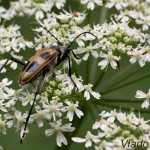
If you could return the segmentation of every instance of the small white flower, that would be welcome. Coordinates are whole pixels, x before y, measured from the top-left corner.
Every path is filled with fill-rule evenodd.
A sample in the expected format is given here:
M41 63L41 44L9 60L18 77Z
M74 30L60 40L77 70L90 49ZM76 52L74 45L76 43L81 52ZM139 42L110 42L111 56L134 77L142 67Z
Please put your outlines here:
M23 106L26 106L29 102L31 106L33 104L34 96L35 96L34 93L30 94L29 92L23 92L21 93L22 95L20 98L21 101Z
M40 110L42 109L38 106L35 107L36 113L32 115L31 116L31 122L36 122L37 123L39 128L43 126L44 122L43 122L45 118L46 120L46 112L43 111L45 110Z
M84 88L83 87L82 81L83 81L81 77L77 78L75 74L72 74L71 78L66 74L60 74L60 72L56 72L56 79L58 82L62 82L61 87L62 94L66 95L70 95L72 92L74 88L77 88L79 91ZM68 64L68 63L66 63L67 65L64 67L69 67ZM71 79L72 77L72 81ZM75 82L75 86L74 84Z
M2 81L0 83L0 89L4 88L5 90L6 88L6 87L12 84L12 81L8 81L8 78L6 78L2 79Z
M91 10L94 10L95 6L96 5L97 5L101 6L103 3L103 1L101 0L80 0L81 4L87 4L87 8Z
M148 16L144 16L144 14L140 13L139 14L139 19L136 19L136 23L139 24L143 25L142 26L142 30L145 31L149 29L150 25L150 15Z
M109 0L107 4L106 3L106 7L111 8L114 6L116 7L116 9L120 10L126 8L128 5L128 3L121 0Z
M91 84L87 84L89 85L84 85L84 88L80 91L86 90L84 92L84 96L86 99L87 100L91 99L90 98L90 93L94 98L99 99L100 99L100 97L101 95L97 92L92 91L92 89L91 89L93 85Z
M57 117L61 117L62 113L61 114L61 109L63 105L62 103L58 103L57 101L52 100L51 99L50 104L43 104L43 106L44 110L43 110L45 114L45 116L49 121L51 118L52 116L55 122L56 118Z
M100 65L102 71L104 69L110 64L113 69L116 69L118 65L117 66L117 62L122 58L113 55L112 52L113 51L108 51L108 54L101 53L100 56L100 57L105 58L105 59L99 62L98 65L99 67Z
M69 106L65 106L61 109L64 111L68 111L67 114L67 119L68 117L69 121L72 121L73 120L74 112L78 117L79 118L80 118L84 115L82 111L77 108L78 107L80 106L78 105L79 103L77 100L76 103L74 103L68 100L65 100L65 103Z
M18 46L18 42L15 36L13 39L6 39L6 40L1 42L1 45L6 48L7 53L8 52L12 49L16 52L19 52L20 50L20 48Z
M75 142L81 143L85 143L85 147L87 147L87 148L92 146L92 142L96 143L100 142L100 138L99 140L98 136L93 135L90 131L87 131L87 133L85 137L85 138L74 137L71 139Z
M15 105L16 101L21 98L20 95L20 94L22 90L22 89L17 90L9 89L8 93L11 97L9 101L5 103L5 107L10 108L10 107Z
M65 13L60 13L60 15L57 15L57 18L61 20L61 21L65 23L69 21L69 20L73 20L74 21L78 24L82 23L86 16L85 12L80 13L78 12L74 12L76 11L72 12L70 9L70 13L64 10L62 11Z
M14 126L16 129L17 132L20 128L21 130L21 134L23 132L24 128L24 124L26 121L26 120L28 113L21 114L23 113L21 112L17 110L16 110L14 114L15 114L14 118L15 116L14 125Z
M20 2L11 2L11 9L14 9L16 13L17 11L19 16L24 16L24 14L28 12L28 16L29 15L29 11L28 11L32 4L31 5L31 1L21 0L18 1ZM32 15L31 13L30 15Z
M5 9L4 7L0 7L0 21L1 23L1 19L9 20L13 18L15 15L15 10L11 9Z
M105 140L104 140L97 145L95 145L95 150L105 150L103 149L108 150L120 150L120 148L118 149L116 148L112 142L108 142ZM121 148L121 150L123 150L122 147ZM113 148L113 146L114 146L114 147Z
M59 10L60 8L61 10L62 6L63 8L66 2L66 0L51 0L49 1L53 3L53 5L55 5Z
M76 50L75 51L76 54L80 54L85 53L83 57L82 55L82 59L85 61L87 61L89 56L90 56L90 53L94 58L98 58L99 56L98 52L95 50L93 50L98 48L97 45L94 45L90 44L90 45L84 48L79 48Z
M129 63L133 63L132 64L136 62L137 60L139 64L142 68L145 64L146 59L144 54L145 50L143 49L141 48L143 47L137 47L136 50L135 48L133 52L129 51L128 50L128 55L131 55L132 56L129 61L131 62Z
M149 91L146 95L144 92L143 92L139 90L137 91L135 97L139 99L146 98L146 100L142 103L141 107L144 108L148 108L149 107L150 97L150 88Z
M56 133L56 142L59 147L63 146L62 145L62 143L66 145L67 145L67 140L63 134L62 135L62 131L65 132L72 132L76 129L75 128L70 126L73 124L69 123L64 125L62 125L62 120L59 120L55 123L50 123L50 126L53 128L49 129L46 129L45 131L45 135L49 137L50 136L55 133Z

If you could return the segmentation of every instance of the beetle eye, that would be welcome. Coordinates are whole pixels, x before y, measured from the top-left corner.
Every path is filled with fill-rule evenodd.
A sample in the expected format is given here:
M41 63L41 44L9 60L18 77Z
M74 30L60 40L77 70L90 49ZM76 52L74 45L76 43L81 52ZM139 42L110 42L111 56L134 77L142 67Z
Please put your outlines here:
M31 63L26 71L27 72L33 72L38 68L40 64L37 63L37 61L35 61Z
M49 52L45 52L41 54L40 57L45 60L49 58L50 54Z

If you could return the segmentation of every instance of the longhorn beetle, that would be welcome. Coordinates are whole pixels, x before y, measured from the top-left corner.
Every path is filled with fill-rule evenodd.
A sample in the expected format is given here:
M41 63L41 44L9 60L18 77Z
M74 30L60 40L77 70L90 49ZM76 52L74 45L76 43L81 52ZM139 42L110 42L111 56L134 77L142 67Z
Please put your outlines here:
M40 77L39 82L35 91L34 96L33 102L25 122L24 131L20 141L21 144L23 140L26 133L26 130L27 126L32 110L34 106L35 100L37 96L41 91L44 81L45 78L48 72L52 72L53 68L57 67L57 66L67 58L69 63L69 70L68 75L76 88L78 88L77 87L74 81L71 76L71 69L69 53L72 53L75 58L78 59L79 59L75 53L70 48L74 42L75 42L78 37L84 34L90 34L96 38L97 38L95 35L89 32L84 32L75 37L68 47L64 47L62 43L48 30L40 24L43 29L47 31L50 35L54 37L61 46L52 46L49 48L44 48L37 50L35 54L31 57L27 63L24 62L16 58L12 57L8 58L4 64L0 69L0 72L5 67L9 60L11 60L23 66L23 68L20 74L19 79L19 83L22 85L26 85L24 84L30 83L39 77Z

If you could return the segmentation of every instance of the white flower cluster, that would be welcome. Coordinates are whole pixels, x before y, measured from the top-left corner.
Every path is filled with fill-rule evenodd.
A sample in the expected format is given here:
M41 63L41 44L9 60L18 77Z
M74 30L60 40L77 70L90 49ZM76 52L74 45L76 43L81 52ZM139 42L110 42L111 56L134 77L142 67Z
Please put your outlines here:
M33 47L33 43L24 39L25 38L21 35L20 31L20 27L17 25L10 25L7 27L6 27L3 25L1 25L0 28L0 54L3 54L8 52L13 56L16 58L20 59L21 61L23 58L23 56L19 56L18 54L21 50L25 50L28 47L29 48ZM12 63L11 64L11 68L14 69L18 68L17 67L17 63L13 62L11 62L9 63L8 64ZM0 66L2 66L6 60L0 60ZM6 70L4 67L3 72L7 71Z
M36 103L35 108L36 112L32 114L29 123L37 123L38 127L43 127L45 120L50 124L51 128L52 129L46 129L45 132L46 136L50 136L54 133L58 134L57 135L56 142L58 146L61 146L63 142L63 144L67 145L67 140L61 132L72 132L76 129L75 128L70 126L73 124L69 123L64 125L62 125L63 120L68 120L69 122L73 121L75 115L79 118L81 118L84 114L79 108L79 101L73 100L67 97L70 95L74 95L74 85L71 80L67 75L68 74L63 74L59 71L60 72L56 72L56 77L55 79L50 81L50 83L47 79L46 85L45 92L41 93L41 96L38 97L38 103ZM19 100L22 104L22 106L26 106L29 102L31 106L34 98L34 94L30 94L27 90L27 92L22 91L23 89L16 91L7 87L13 82L7 80L9 79L5 78L0 82L0 113L1 111L0 120L0 132L4 134L6 134L7 128L15 127L17 131L21 130L20 135L22 135L24 131L24 123L25 123L28 112L23 113L15 107L16 101L18 104ZM75 75L71 75L74 80L78 88L80 97L82 100L81 92L85 93L84 94L84 96L88 101L90 99L90 95L94 96L96 99L100 99L100 94L95 92L91 89L92 85L91 84L87 85L83 85L82 82L81 78L77 78ZM62 102L62 98L63 100L65 102ZM29 130L26 131L29 132ZM66 116L65 118L63 117Z
M98 64L102 70L103 69L107 68L109 64L110 64L113 69L119 68L118 64L122 56L122 53L125 53L131 57L129 61L132 63L138 62L141 67L145 66L145 62L149 62L150 58L149 49L150 51L150 44L148 43L147 34L140 32L140 30L133 28L129 27L129 20L124 17L120 18L120 16L115 16L111 18L112 20L113 21L108 24L109 23L105 23L101 25L95 25L92 31L98 37L99 41L99 43L95 45L91 45L85 48L77 48L82 50L81 51L77 53L84 53L86 50L86 54L83 56L83 60L87 60L90 52L95 58L99 57L103 59ZM93 49L99 49L100 56L98 53ZM147 45L144 44L147 43ZM137 43L136 45L134 44Z
M27 0L18 0L20 1L10 2L10 8L8 9L3 8L5 7L0 7L0 22L2 17L2 19L4 19L9 20L16 16L23 16L28 15L30 16L35 15L37 19L38 18L43 18L45 13L46 13L50 12L53 7L55 6L59 9L63 8L66 2L66 0L46 0L45 3L41 3L40 1L38 2L39 1Z
M75 18L81 18L80 21L80 22L84 20L85 19L80 17L82 16L77 12L73 12L81 16L77 16L68 17L69 16L70 16L73 14L68 15L68 13L64 13L63 16L65 16L67 17L63 17L62 18L62 14L58 15L53 13L52 15L48 14L46 19L41 20L37 19L38 22L40 26L34 29L37 33L40 33L34 38L36 45L36 49L38 49L42 47L50 47L50 45L57 45L61 43L57 43L56 39L49 34L48 31L50 31L62 44L67 46L73 41L75 37L76 37L80 34L85 31L89 31L91 29L87 26L86 26L83 28L81 28L77 26L78 22ZM78 45L81 46L85 46L84 42L88 40L94 40L94 38L92 35L88 35L86 36L80 36L77 40ZM57 23L60 21L62 21L65 23L61 24ZM68 19L69 19L71 20L69 21ZM84 15L86 14L81 14ZM45 29L42 28L44 27ZM65 18L65 22L64 20Z
M80 0L80 3L84 5L86 5L87 9L92 10L96 9L95 8L95 6L104 6L109 9L113 9L111 8L114 7L119 11L120 11L120 16L127 16L125 17L130 18L135 21L136 24L141 25L143 31L145 31L149 30L150 26L150 13L149 9L150 5L150 1L148 0L142 1L144 0L105 0Z
M0 7L0 21L1 23L3 19L8 20L12 19L15 15L15 10L11 9L9 10L1 6Z
M118 2L118 5L119 7L116 9L120 9L122 10L120 16L126 16L128 18L132 19L132 21L133 21L138 25L140 25L143 31L148 31L150 28L150 10L149 12L150 2L147 0L148 1L136 0L132 0L130 1L125 2L121 1L120 2L120 6ZM122 2L122 6L121 4ZM116 4L115 6L117 6Z
M136 143L142 140L147 142L147 148L150 148L150 138L149 140L150 132L150 125L147 123L150 121L145 121L142 117L138 117L132 112L129 114L121 112L116 112L118 111L114 110L110 112L108 112L102 111L100 115L99 113L100 119L93 124L92 128L94 133L97 133L95 134L91 133L91 131L87 131L87 133L85 136L85 138L73 137L72 140L79 143L85 143L85 147L87 148L93 146L94 146L95 150L112 150L110 149L117 150L121 150L132 149L136 148L135 143ZM130 145L131 141L134 142L134 144L135 145Z
M39 33L34 39L36 44L36 49L39 49L43 47L48 47L51 45L57 45L56 39L50 35L46 30L51 32L53 34L58 38L60 42L67 46L72 42L74 38L83 32L91 30L91 34L92 33L97 36L97 40L96 38L89 34L83 35L76 40L79 47L73 51L75 52L73 53L82 55L82 59L78 60L75 59L78 64L82 60L87 61L90 54L94 57L102 59L98 64L102 70L107 68L110 65L114 69L119 68L118 64L122 57L122 53L127 54L130 58L130 63L138 62L141 67L143 67L147 61L148 63L150 59L150 47L148 41L149 39L146 34L142 33L137 29L129 27L129 20L124 17L120 19L120 16L115 15L110 23L105 23L101 25L96 25L92 28L88 25L81 29L77 26L77 22L74 20L70 20L69 23L65 21L62 25L58 25L58 19L62 19L60 15L52 14L53 15L48 15L46 19L42 20L37 20L40 25L43 26L35 29L34 30ZM91 40L90 44L86 46L84 42ZM95 44L92 44L91 41L99 41ZM47 29L43 31L43 27ZM70 16L66 14L63 15Z
M32 45L32 42L29 42L24 39L20 32L20 27L17 25L11 25L7 27L6 27L3 25L1 25L0 28L0 38L1 36L0 41L1 45L0 46L0 53L2 54L8 52L16 52L16 53L21 52L19 51L23 49L24 51L26 46L28 47L32 47L33 43Z

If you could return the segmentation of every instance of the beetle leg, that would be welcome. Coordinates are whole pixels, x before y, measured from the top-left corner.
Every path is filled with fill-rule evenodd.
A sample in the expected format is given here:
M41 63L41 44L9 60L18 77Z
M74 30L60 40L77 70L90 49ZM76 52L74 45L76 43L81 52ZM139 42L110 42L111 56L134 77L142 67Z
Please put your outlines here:
M24 131L20 141L21 144L25 136L26 132L27 125L30 118L30 116L32 112L32 110L34 106L37 95L40 93L43 85L46 74L44 72L40 80L36 90L34 94L35 94L34 97L34 99L31 107L27 117L26 120L24 128Z
M76 59L82 59L76 55L73 51L71 51L73 55Z
M79 90L76 84L72 78L71 75L72 74L71 71L71 65L69 56L68 55L69 68L68 76L69 76L72 82L77 89L79 92Z
M11 60L23 66L27 65L26 64L26 63L16 58L12 57L10 58L8 58L4 64L0 69L0 73L1 71L4 67L5 67L9 60Z

